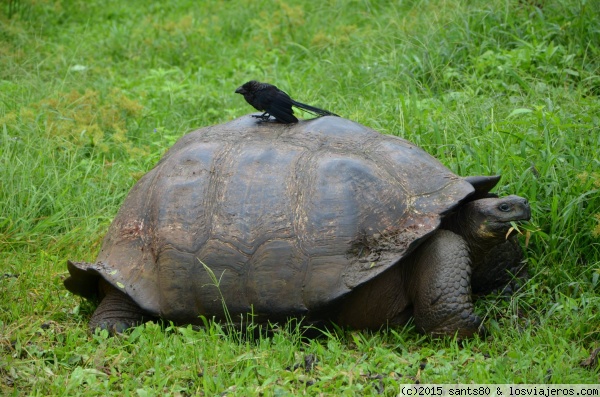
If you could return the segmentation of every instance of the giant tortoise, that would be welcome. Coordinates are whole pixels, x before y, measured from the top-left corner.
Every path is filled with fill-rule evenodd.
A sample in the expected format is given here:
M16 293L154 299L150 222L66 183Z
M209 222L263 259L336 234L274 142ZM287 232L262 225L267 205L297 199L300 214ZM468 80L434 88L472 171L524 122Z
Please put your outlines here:
M87 298L98 296L101 300L89 323L92 330L99 327L116 333L148 319L160 318L180 324L201 322L201 316L218 321L234 321L251 312L254 323L281 322L289 318L302 318L307 323L330 322L359 329L404 324L412 317L417 330L433 334L456 334L466 338L479 330L481 319L473 312L472 291L478 287L477 272L482 279L506 281L505 273L520 262L522 251L511 235L511 223L526 220L531 216L527 200L517 196L498 197L489 193L500 177L458 177L422 149L399 137L386 135L339 117L324 117L292 124L259 121L248 115L224 124L204 128L183 136L132 189L110 227L95 263L68 262L69 277L63 282L68 290ZM482 286L478 289L489 289L500 285Z

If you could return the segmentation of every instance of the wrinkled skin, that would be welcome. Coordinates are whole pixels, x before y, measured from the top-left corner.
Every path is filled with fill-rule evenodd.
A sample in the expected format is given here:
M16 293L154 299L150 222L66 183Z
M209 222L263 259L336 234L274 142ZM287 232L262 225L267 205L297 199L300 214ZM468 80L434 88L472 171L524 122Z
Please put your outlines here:
M89 323L92 329L99 327L118 332L155 316L178 323L200 323L199 315L224 321L223 301L234 320L252 311L254 322L283 321L290 317L303 318L308 322L332 321L357 328L377 328L386 324L403 324L413 316L418 329L426 333L471 336L480 324L471 304L472 275L481 266L500 272L499 281L508 267L519 265L522 253L518 248L499 263L487 255L505 244L511 221L527 220L531 214L526 200L515 196L496 198L487 193L499 181L497 177L460 178L426 153L403 139L384 135L342 118L324 117L291 125L258 122L247 116L223 125L209 127L186 135L134 186L111 226L95 264L69 262L70 277L64 283L69 290L85 297L104 297ZM496 286L493 278L483 289Z

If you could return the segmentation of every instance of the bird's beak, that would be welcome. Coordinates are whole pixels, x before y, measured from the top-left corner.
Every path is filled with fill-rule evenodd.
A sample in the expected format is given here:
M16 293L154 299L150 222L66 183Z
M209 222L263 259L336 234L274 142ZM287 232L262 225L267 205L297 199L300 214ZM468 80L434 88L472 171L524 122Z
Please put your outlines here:
M242 95L246 93L245 88L244 90L243 86L238 87L235 91L235 93L242 94Z

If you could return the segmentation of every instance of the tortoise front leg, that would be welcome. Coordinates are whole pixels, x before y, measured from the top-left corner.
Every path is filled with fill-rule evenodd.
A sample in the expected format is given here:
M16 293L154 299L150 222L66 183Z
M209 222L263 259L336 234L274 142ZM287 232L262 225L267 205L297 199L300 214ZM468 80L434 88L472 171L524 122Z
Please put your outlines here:
M128 296L115 288L104 280L100 280L99 288L105 295L93 314L89 324L89 328L92 333L98 328L108 330L111 335L121 333L127 329L154 319L154 317L147 314Z
M439 230L418 249L413 276L416 281L413 287L414 317L415 324L420 331L437 335L457 335L462 338L471 336L479 331L481 320L474 312L471 294L471 265L470 254L466 243L463 238L452 232L445 230Z

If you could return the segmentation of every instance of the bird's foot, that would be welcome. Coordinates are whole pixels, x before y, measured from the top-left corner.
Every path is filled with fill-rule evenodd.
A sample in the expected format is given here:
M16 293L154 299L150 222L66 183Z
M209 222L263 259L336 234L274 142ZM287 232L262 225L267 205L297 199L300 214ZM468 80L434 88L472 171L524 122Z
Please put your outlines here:
M270 115L268 113L264 113L261 115L252 115L252 117L257 118L261 121L268 121L270 119Z

